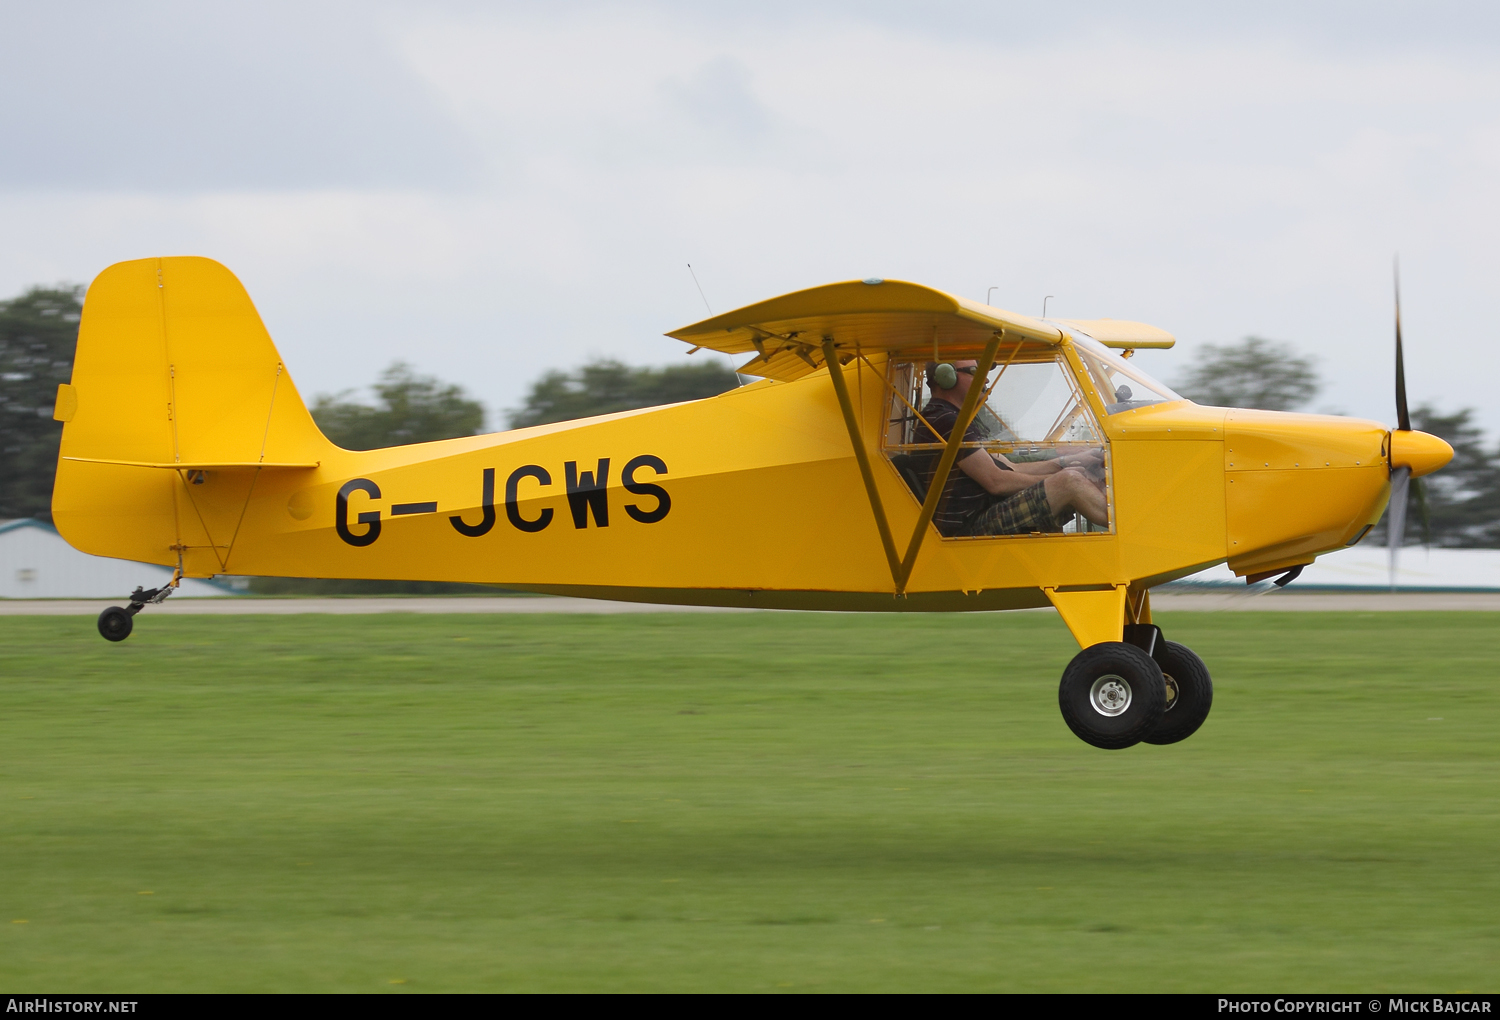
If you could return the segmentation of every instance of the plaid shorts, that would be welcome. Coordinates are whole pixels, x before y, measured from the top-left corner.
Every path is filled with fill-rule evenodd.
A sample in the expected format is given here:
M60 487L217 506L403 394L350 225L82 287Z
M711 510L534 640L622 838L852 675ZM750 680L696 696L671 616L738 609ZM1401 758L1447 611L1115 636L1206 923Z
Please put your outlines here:
M1036 532L1056 532L1062 530L1051 509L1044 483L1039 483L996 502L973 516L962 533L971 536L1025 534Z

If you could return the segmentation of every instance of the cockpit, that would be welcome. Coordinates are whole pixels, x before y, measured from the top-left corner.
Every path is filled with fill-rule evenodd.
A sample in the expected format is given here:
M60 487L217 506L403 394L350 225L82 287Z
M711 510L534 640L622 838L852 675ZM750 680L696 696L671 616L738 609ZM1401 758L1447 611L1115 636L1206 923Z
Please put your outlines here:
M966 432L932 518L944 538L1020 535L1111 533L1110 452L1097 416L1063 350L1052 344L1023 340L1000 351L988 375L965 385L984 387L973 424ZM957 414L958 390L942 388L953 383L935 382L937 363L893 361L888 368L892 389L883 448L918 502L925 501ZM1072 343L1103 402L1105 416L1182 398L1091 338L1074 333ZM1012 514L997 507L1024 482L1040 484L1065 468L1093 485L1064 505L1053 482L1045 485L1056 513L1048 513L1039 488L1030 492L1030 500L1010 499L1022 509ZM988 455L998 471L1018 473L991 485L960 476L961 463L976 450ZM981 479L989 469L976 472L972 461L966 474ZM974 524L987 512L986 528Z

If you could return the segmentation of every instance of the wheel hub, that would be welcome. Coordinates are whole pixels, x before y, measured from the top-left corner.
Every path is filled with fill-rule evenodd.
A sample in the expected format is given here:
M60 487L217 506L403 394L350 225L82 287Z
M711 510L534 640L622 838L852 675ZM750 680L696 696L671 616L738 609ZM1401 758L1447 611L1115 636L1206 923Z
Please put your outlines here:
M1129 683L1123 678L1114 674L1107 674L1097 678L1092 684L1089 697L1091 705L1096 712L1107 717L1117 717L1128 709L1132 700L1132 693Z
M1166 691L1166 702L1165 711L1171 711L1175 706L1178 698L1179 692L1178 684L1172 676L1168 674L1164 674L1164 678Z

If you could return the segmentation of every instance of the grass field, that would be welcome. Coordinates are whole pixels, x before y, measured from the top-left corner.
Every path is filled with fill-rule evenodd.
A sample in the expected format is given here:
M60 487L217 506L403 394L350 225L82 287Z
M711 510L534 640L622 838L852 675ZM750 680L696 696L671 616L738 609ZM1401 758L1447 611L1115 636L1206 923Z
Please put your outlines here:
M1181 745L1101 752L1074 739L1057 714L1056 679L1075 648L1053 614L889 618L795 615L153 617L148 610L124 645L107 645L87 618L0 618L0 990L18 991L313 990L937 990L1493 991L1500 987L1500 699L1495 666L1500 614L1178 614L1158 621L1205 657L1216 678L1216 708L1200 734Z

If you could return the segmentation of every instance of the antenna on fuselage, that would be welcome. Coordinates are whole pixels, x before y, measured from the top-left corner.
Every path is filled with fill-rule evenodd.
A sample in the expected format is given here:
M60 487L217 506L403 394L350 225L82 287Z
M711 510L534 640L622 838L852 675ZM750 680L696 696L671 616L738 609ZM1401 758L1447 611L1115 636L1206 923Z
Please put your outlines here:
M998 289L998 285L995 285L988 288L986 295L986 304L990 306L991 302L990 297L995 289Z
M691 264L687 262L687 267L703 302L710 316L714 315L712 309L707 300L700 283L697 279L696 274ZM742 387L748 384L746 377L742 376L736 370L735 374L738 385ZM696 347L687 353L693 353L700 348Z
M687 264L688 267L696 288L697 288L708 312L710 316L714 315L712 309L707 300L700 283L697 279L696 274L690 263Z
M1056 295L1046 295L1044 298L1044 304L1041 318L1045 319L1047 314L1047 304L1050 299Z

